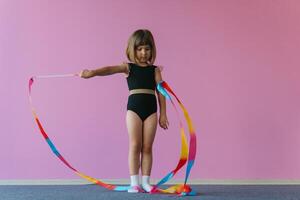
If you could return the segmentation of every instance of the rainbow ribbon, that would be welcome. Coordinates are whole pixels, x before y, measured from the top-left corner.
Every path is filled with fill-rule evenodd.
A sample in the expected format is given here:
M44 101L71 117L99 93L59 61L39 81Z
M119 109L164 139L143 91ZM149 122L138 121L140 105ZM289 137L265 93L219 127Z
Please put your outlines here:
M181 144L181 152L180 159L178 163L176 168L169 173L157 183L154 187L151 192L156 193L156 192L169 193L175 193L179 195L184 196L190 195L191 196L196 195L196 191L192 191L191 187L187 183L191 169L194 163L196 155L196 136L192 121L187 111L187 110L171 88L165 81L161 81L161 82L157 84L157 89L166 99L170 100L176 112L180 122ZM157 188L161 185L165 183L171 179L185 164L188 159L184 184L172 186L164 190ZM183 112L187 123L190 135L190 143L189 150L187 144L183 126L181 121L179 115L178 111L169 93L170 93L175 97Z
M158 91L170 101L175 109L180 122L181 144L181 153L179 161L175 169L170 172L155 185L150 193L162 193L177 194L183 196L196 194L190 187L187 183L190 173L192 167L194 163L196 154L196 137L192 122L189 116L187 111L181 102L166 82L160 82L157 86ZM42 125L39 119L33 106L31 94L33 84L35 79L42 78L56 78L71 77L78 76L78 74L66 74L62 75L57 75L35 76L29 79L29 99L32 113L40 131L40 132L46 141L52 151L67 167L73 171L79 176L87 180L88 181L108 189L116 191L127 191L131 186L120 186L109 184L97 179L84 174L73 167L61 154L57 149L47 134ZM186 172L184 184L172 186L166 189L160 189L159 187L171 179L186 163L188 161ZM175 97L181 108L184 114L188 127L190 134L190 145L188 149L187 141L182 123L179 117L178 111L169 93L170 93Z

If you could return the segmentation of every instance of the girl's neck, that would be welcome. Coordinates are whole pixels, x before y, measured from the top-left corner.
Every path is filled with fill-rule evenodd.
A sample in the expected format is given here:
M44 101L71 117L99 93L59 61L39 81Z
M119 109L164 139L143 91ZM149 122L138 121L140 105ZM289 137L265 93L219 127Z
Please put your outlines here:
M136 62L136 64L142 67L146 67L150 65L147 63L142 63Z

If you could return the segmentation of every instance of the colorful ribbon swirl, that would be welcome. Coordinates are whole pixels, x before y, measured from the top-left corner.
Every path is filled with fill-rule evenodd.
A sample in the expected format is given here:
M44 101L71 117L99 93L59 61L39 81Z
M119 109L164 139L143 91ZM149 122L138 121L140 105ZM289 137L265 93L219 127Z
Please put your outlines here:
M176 110L177 116L180 122L181 146L181 152L179 161L177 165L174 170L173 170L164 177L154 186L150 193L163 193L176 194L181 196L192 195L196 195L196 192L192 191L191 187L187 183L190 173L192 167L194 163L196 154L196 136L191 119L187 111L181 102L166 82L163 81L156 85L158 90L166 99L170 100L175 110ZM70 77L79 76L76 74L67 74L63 75L58 75L36 76L32 77L29 81L29 99L32 113L40 131L40 132L55 155L70 169L79 176L87 180L88 181L108 189L116 191L127 191L131 186L120 186L106 183L98 179L88 176L74 168L61 154L57 149L53 143L44 129L41 123L33 106L31 94L33 84L35 79L44 78L51 78ZM185 176L185 180L183 184L172 186L166 189L158 188L162 185L170 180L187 162L187 164ZM179 113L169 93L173 95L177 101L179 105L182 110L187 123L190 135L190 142L188 147L187 141L182 122L179 117Z

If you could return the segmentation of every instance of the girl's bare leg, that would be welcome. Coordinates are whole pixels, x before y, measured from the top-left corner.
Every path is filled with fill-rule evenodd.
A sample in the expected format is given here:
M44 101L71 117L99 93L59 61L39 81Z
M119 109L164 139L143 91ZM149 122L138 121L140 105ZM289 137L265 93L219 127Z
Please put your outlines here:
M135 112L128 110L126 116L126 120L127 128L129 136L129 153L128 157L129 169L130 175L137 175L139 174L140 162L140 155L142 147L142 130L143 124L141 120Z
M145 175L150 176L151 172L152 164L152 147L154 140L156 132L157 126L157 113L154 113L151 115L144 121L143 126L143 134L142 153L142 162L141 160L142 166L142 175Z

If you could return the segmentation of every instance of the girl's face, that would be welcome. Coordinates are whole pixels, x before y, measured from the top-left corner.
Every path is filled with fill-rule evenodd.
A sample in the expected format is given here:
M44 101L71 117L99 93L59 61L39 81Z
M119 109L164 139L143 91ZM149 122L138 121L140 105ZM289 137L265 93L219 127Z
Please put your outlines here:
M136 57L138 62L142 64L147 64L151 57L151 49L150 45L140 45L142 46L138 46L135 53L136 53Z

